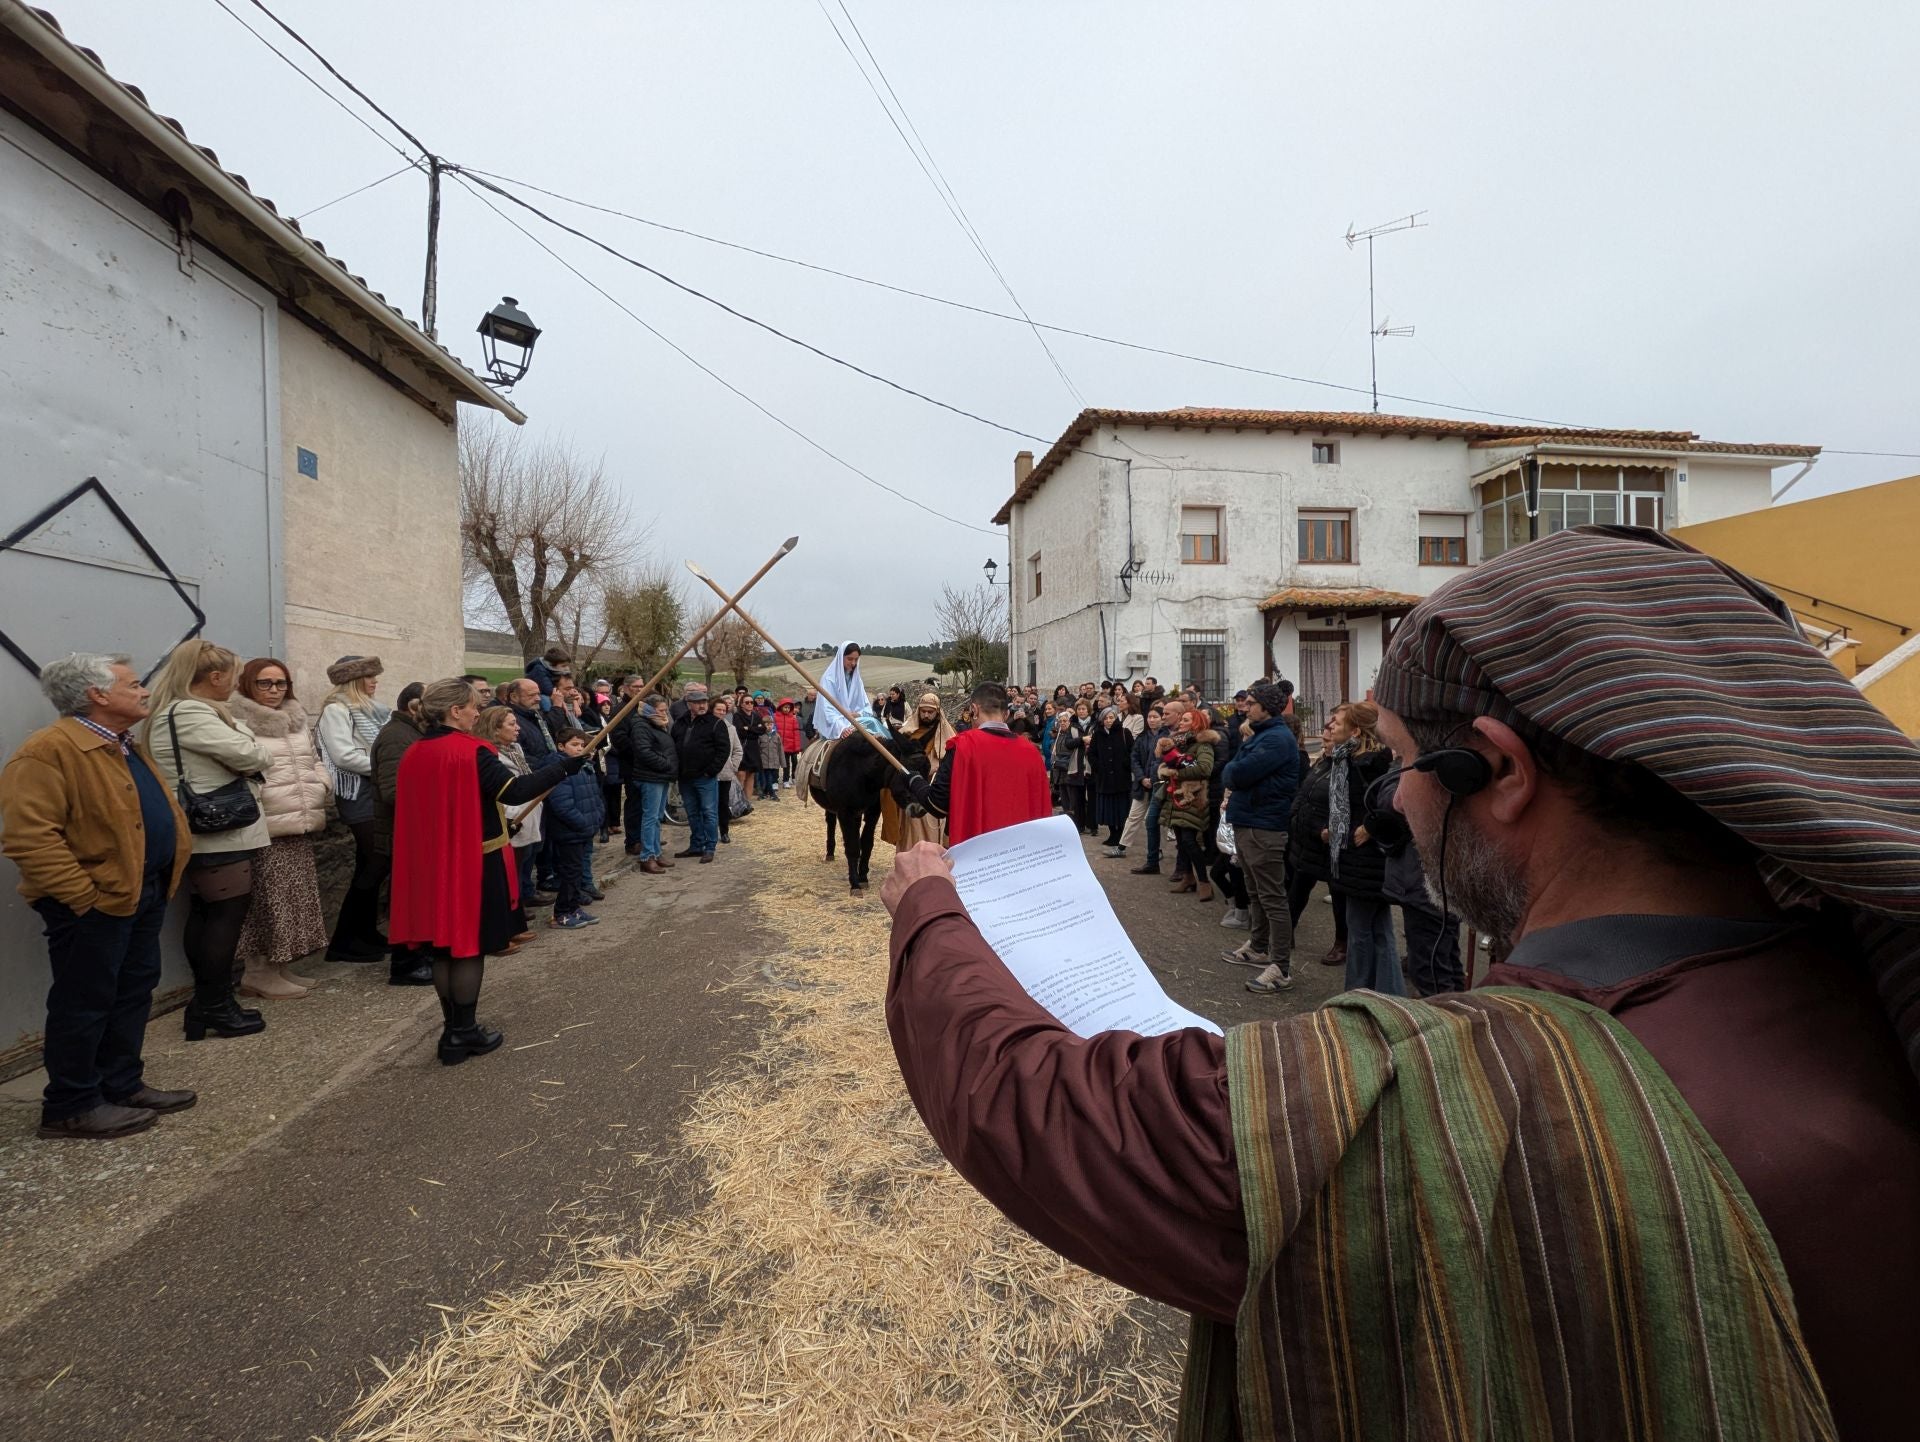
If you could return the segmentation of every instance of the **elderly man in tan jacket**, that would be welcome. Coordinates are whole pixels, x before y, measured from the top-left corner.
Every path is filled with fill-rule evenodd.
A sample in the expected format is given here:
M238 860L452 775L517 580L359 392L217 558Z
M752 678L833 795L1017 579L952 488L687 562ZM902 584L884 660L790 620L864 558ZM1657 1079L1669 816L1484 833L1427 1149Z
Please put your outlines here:
M50 1138L111 1139L147 1129L160 1112L183 1110L197 1099L192 1091L161 1091L144 1083L141 1051L152 997L161 973L160 934L166 908L191 853L187 820L130 731L148 712L147 693L124 655L75 654L46 666L39 679L61 719L28 737L0 771L0 849L20 869L22 894L42 916L53 970L43 1051L47 1073L39 1135Z

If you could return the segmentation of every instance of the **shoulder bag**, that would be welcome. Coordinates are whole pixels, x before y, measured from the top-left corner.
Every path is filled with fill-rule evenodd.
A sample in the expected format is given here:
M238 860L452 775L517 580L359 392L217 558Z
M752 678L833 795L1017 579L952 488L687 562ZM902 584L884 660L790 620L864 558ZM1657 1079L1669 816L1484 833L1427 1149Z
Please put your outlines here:
M252 825L261 818L259 804L247 780L241 776L207 793L196 793L187 782L182 753L177 733L176 707L168 709L168 723L176 761L177 780L176 793L191 832L195 834L216 834Z

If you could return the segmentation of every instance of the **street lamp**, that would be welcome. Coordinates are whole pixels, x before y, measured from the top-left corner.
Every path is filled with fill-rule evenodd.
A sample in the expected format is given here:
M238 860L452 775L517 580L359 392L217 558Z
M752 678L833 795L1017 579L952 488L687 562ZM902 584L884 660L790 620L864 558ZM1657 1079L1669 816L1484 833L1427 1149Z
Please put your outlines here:
M529 370L532 351L541 331L519 307L516 298L504 297L501 303L483 316L477 332L482 338L487 370L501 389L511 388Z
M990 585L996 583L998 564L995 559L989 557L982 568Z

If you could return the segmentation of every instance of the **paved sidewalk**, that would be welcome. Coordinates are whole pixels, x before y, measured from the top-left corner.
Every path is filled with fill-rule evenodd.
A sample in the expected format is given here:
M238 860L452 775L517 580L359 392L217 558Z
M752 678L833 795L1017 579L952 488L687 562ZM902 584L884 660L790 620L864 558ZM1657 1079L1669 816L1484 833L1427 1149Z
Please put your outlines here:
M5 1289L0 1435L23 1441L271 1442L330 1434L373 1371L372 1357L394 1357L496 1288L547 1274L550 1250L565 1234L635 1225L649 1207L687 1208L700 1198L667 1164L686 1108L711 1077L760 1033L761 937L729 915L761 865L743 834L712 868L681 866L664 879L624 875L597 909L604 924L580 933L545 932L519 955L490 965L480 1016L507 1033L501 1052L444 1069L433 1055L439 1012L431 990L387 988L382 967L317 966L328 982L313 998L268 1005L269 1029L259 1037L185 1045L177 1013L153 1023L150 1074L158 1084L196 1086L202 1102L139 1137L108 1145L33 1140L36 1107L14 1095L0 1116L0 1283Z

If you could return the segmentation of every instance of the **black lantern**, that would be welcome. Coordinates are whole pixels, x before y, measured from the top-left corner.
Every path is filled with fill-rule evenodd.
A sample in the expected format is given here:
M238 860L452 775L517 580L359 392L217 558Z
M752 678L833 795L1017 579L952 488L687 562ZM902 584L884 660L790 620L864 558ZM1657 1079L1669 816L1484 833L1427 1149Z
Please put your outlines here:
M985 563L983 569L989 584L995 584L999 565L993 558L989 557Z
M541 331L519 307L514 297L504 297L501 303L483 316L477 332L482 337L487 370L501 389L511 388L528 370L533 349Z

